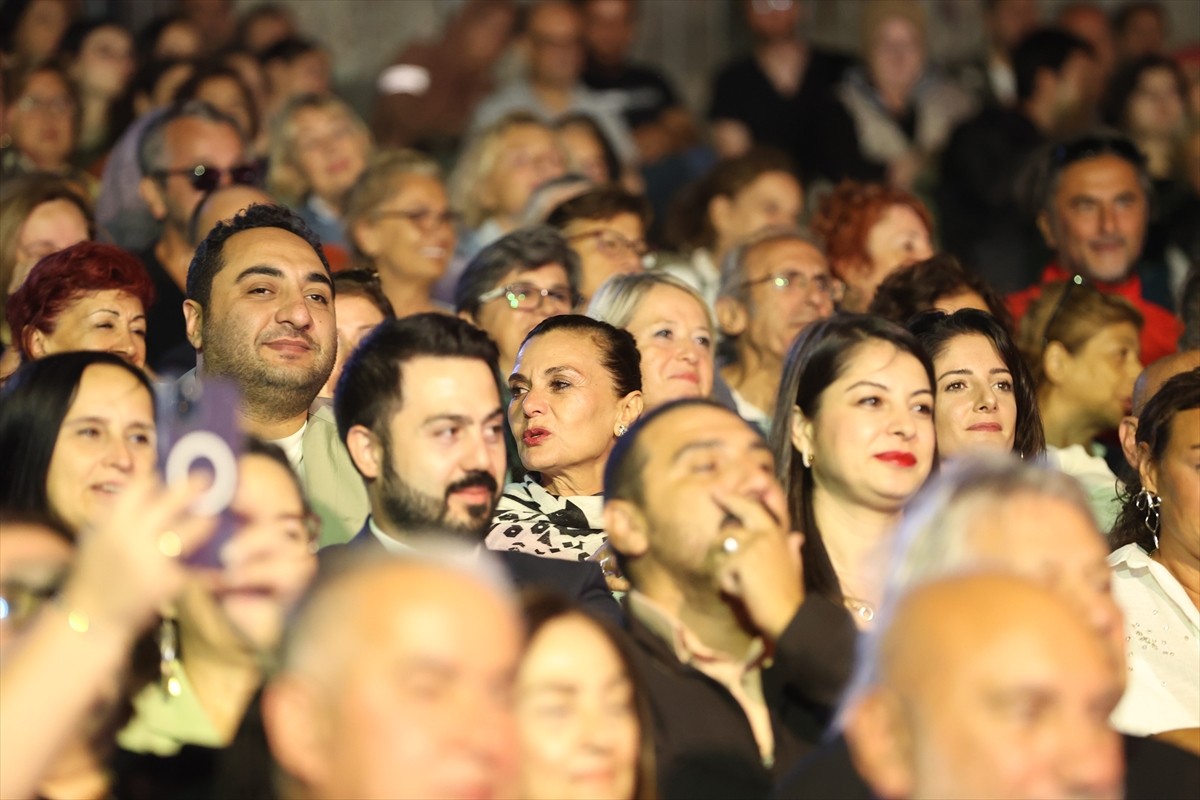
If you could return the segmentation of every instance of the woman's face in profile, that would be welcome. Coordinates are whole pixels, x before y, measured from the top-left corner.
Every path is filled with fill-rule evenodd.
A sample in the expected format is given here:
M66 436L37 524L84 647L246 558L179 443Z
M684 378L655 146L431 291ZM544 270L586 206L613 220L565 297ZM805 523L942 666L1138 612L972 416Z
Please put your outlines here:
M72 402L59 429L47 475L47 493L51 512L77 532L102 522L108 515L118 496L132 480L153 470L157 459L153 398L142 382L125 369L108 364L95 364L85 369Z
M516 706L523 767L521 796L535 800L611 799L628 800L635 794L640 735L632 683L619 653L597 625L580 614L568 614L546 623L532 639L518 673Z

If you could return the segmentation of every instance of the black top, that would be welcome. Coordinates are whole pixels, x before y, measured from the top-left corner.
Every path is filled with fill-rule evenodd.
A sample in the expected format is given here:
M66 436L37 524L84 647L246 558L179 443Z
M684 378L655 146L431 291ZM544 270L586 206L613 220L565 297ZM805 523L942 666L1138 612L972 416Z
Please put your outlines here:
M1018 111L997 107L989 107L962 123L952 134L942 156L937 200L943 245L1003 293L1019 290L1037 281L1048 255L1032 221L1018 206L1017 179L1029 158L1046 139L1030 120Z
M147 365L158 374L165 376L177 376L196 367L195 351L187 340L183 304L186 297L158 259L152 245L148 250L137 254L143 263L155 289L155 302L147 312Z
M833 98L833 89L853 62L849 57L810 46L807 65L798 91L791 95L780 95L752 55L737 59L723 68L712 82L710 120L729 119L740 121L748 127L756 144L768 145L784 150L793 158L802 175L806 177L821 174L820 139L817 134Z
M589 61L581 78L583 83L591 89L609 94L617 98L627 125L632 129L647 123L654 122L666 109L679 105L678 95L662 73L646 65L628 64L613 68L603 68Z

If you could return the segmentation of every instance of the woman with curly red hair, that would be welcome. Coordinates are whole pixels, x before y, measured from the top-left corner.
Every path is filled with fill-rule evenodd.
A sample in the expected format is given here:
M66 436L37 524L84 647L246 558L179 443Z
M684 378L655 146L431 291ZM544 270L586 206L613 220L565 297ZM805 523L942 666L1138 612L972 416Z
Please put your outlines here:
M823 201L812 223L813 230L822 239L832 272L846 285L846 291L840 309L860 313L867 311L879 284L892 272L932 256L932 217L922 202L909 192L879 184L865 184L845 180Z
M48 255L37 263L22 286L8 298L7 315L12 327L14 344L23 361L31 361L54 353L81 350L112 352L136 367L144 367L146 354L146 310L154 300L153 285L143 266L136 257L116 246L86 241Z

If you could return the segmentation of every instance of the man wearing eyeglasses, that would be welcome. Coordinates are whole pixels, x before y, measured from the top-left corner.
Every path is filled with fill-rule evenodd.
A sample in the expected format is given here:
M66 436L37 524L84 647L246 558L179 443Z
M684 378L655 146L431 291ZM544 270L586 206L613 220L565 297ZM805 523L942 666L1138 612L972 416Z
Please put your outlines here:
M644 270L643 260L649 251L644 237L650 221L649 206L645 199L615 187L600 187L559 204L548 216L547 223L559 230L580 259L579 290L579 308L584 308L598 288L613 275L640 273Z
M730 253L723 268L716 310L718 323L724 337L732 340L736 359L720 368L720 375L730 388L737 411L744 419L757 425L765 432L769 430L785 359L792 341L810 324L831 315L844 292L844 285L832 276L823 252L806 233L795 230L774 228L761 233Z
M236 184L258 184L257 170L246 161L244 140L236 121L200 101L190 101L168 111L148 126L140 139L138 157L143 176L138 189L155 219L161 223L161 235L149 249L139 254L155 284L157 301L147 312L147 365L160 374L182 373L195 365L194 352L187 340L183 312L184 290L193 250L189 227L192 216L203 197L214 188Z
M1143 155L1129 139L1117 134L1085 134L1050 149L1046 155L1038 227L1047 244L1054 252L1054 260L1044 268L1038 284L1008 297L1014 319L1019 321L1046 284L1068 281L1090 284L1102 293L1119 295L1132 303L1142 315L1141 358L1144 365L1176 351L1183 323L1162 305L1171 303L1161 266L1145 262L1139 264L1146 236L1150 205L1151 186Z

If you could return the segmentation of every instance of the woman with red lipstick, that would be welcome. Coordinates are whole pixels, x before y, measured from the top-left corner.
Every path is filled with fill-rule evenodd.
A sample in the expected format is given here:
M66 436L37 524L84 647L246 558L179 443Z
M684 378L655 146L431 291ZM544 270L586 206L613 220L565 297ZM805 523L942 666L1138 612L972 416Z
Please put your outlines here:
M978 450L1013 451L1025 459L1038 459L1045 453L1045 442L1033 379L1014 341L1000 322L988 312L966 307L950 315L938 310L928 311L912 320L908 326L918 339L933 362L936 384L935 424L939 457L945 459Z
M640 358L633 337L627 332L586 316L570 314L549 317L533 328L524 340L508 382L511 397L508 418L522 463L528 472L523 482L507 485L496 509L486 543L490 549L521 551L547 557L574 560L589 559L606 541L602 520L603 472L615 442L643 412Z
M1048 285L1021 320L1017 342L1035 379L1049 460L1061 470L1079 479L1089 494L1101 531L1109 531L1120 509L1119 482L1105 460L1103 448L1095 441L1100 435L1115 430L1130 409L1134 382L1142 369L1139 359L1142 316L1125 298L1100 292L1080 281Z
M915 336L897 325L872 316L842 314L814 323L801 334L788 353L770 437L780 479L788 493L790 517L805 535L802 551L805 589L846 605L861 628L871 623L881 598L887 573L890 536L907 502L925 482L934 461L933 368Z
M589 304L586 315L626 330L634 336L641 356L644 406L649 410L673 400L711 396L713 386L716 323L709 308L697 292L678 278L660 271L614 277L604 283Z

